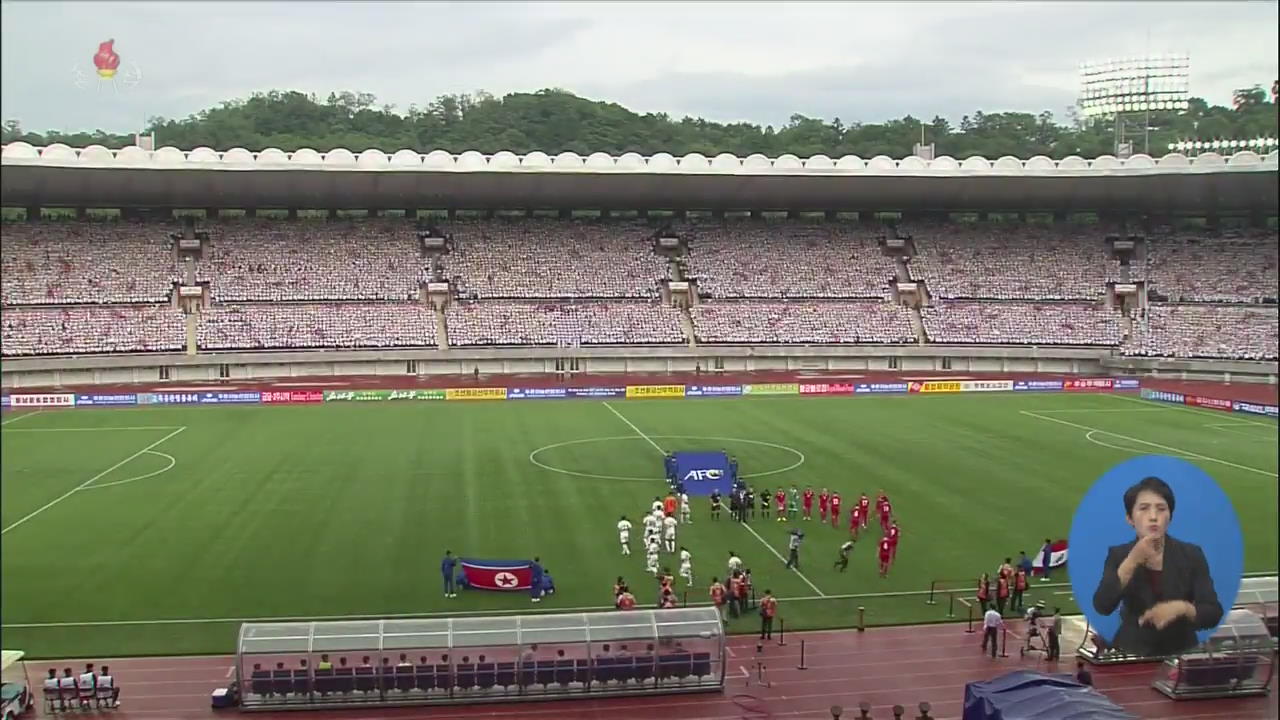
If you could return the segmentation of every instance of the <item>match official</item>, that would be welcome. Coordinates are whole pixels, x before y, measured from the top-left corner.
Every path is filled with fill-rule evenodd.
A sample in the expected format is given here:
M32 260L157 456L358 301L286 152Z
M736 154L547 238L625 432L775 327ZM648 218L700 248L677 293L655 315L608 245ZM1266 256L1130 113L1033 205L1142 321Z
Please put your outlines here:
M456 565L456 559L452 556L451 552L447 549L441 562L441 571L443 576L444 590L444 597L449 598L456 597L456 590L454 578L454 572Z
M798 552L804 536L801 531L793 529L790 533L789 546L789 556L785 567L800 570L800 565Z

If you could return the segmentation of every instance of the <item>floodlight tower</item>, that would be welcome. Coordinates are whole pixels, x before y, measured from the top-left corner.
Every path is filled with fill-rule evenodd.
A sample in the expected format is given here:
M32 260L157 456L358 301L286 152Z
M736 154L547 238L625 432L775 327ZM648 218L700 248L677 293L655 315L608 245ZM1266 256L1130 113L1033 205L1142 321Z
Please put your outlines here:
M1090 119L1113 120L1115 133L1115 156L1126 159L1133 154L1133 139L1139 134L1135 125L1140 121L1144 153L1149 153L1150 112L1169 112L1187 110L1189 98L1189 54L1154 55L1134 58L1111 59L1081 64L1080 69L1081 91L1079 101L1082 116Z

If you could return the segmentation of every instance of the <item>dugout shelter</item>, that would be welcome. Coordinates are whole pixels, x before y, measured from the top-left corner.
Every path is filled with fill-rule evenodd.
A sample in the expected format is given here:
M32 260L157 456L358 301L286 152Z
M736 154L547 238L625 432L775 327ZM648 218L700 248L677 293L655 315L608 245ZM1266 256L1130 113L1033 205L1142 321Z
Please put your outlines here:
M725 676L725 637L716 609L709 608L479 617L242 624L239 635L236 665L241 710L261 710L451 704L723 691Z
M1195 650L1165 660L1157 672L1153 687L1172 699L1218 698L1269 694L1272 677L1275 673L1276 644L1261 617L1252 611L1238 608L1231 610L1212 636Z

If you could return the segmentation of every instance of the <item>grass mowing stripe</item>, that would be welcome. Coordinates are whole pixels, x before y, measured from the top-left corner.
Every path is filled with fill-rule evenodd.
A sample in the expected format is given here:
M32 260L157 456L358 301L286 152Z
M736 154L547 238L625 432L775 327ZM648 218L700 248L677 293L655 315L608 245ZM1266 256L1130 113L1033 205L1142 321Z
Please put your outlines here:
M244 622L293 622L392 619L407 619L474 615L564 613L616 610L613 604L592 606L524 608L520 609L444 611L429 613L397 613L378 615L359 614L316 616L287 616L171 619L62 622L32 623L16 623L0 625L4 628L38 628L137 625L196 624L210 624ZM821 595L790 597L778 597L779 602L801 602L825 600L857 600L873 598L887 598L918 597L953 592L938 590L914 590L834 595ZM1070 583L1051 583L1037 586L1037 590L1068 587ZM688 602L688 606L711 606L711 601Z
M602 400L602 404L629 426L640 436L650 443L657 451L665 457L666 451L630 421L607 402ZM785 564L787 560L768 542L762 537L747 523L739 523L776 557ZM821 597L825 597L824 592L813 583L797 568L788 567L793 571L813 590Z
M1113 432L1087 426L1038 414L1020 409L1020 413L1028 416L1077 428L1088 431L1100 433L1181 454L1185 456L1212 462L1271 477L1280 477L1277 473L1271 472L1192 452L1175 447L1152 442Z
M147 452L186 429L186 427L182 426L163 437L124 459L60 496L1 530L0 535L7 533L69 497L73 494L91 485L99 479Z

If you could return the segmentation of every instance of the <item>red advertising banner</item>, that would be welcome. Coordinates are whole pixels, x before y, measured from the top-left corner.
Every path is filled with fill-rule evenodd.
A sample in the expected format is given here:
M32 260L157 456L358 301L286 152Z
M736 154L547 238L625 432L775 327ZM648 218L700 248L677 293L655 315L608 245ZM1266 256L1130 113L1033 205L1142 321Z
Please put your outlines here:
M850 383L819 383L815 384L799 384L799 394L853 394L855 390L855 385Z
M324 399L323 391L313 390L308 390L304 391L263 391L261 395L262 402L275 404L284 403L322 403Z
M1224 400L1199 396L1187 395L1185 398L1185 404L1187 405L1230 412L1233 410L1233 403L1229 400Z
M1114 389L1115 380L1112 378L1069 378L1063 381L1063 391L1109 391Z

